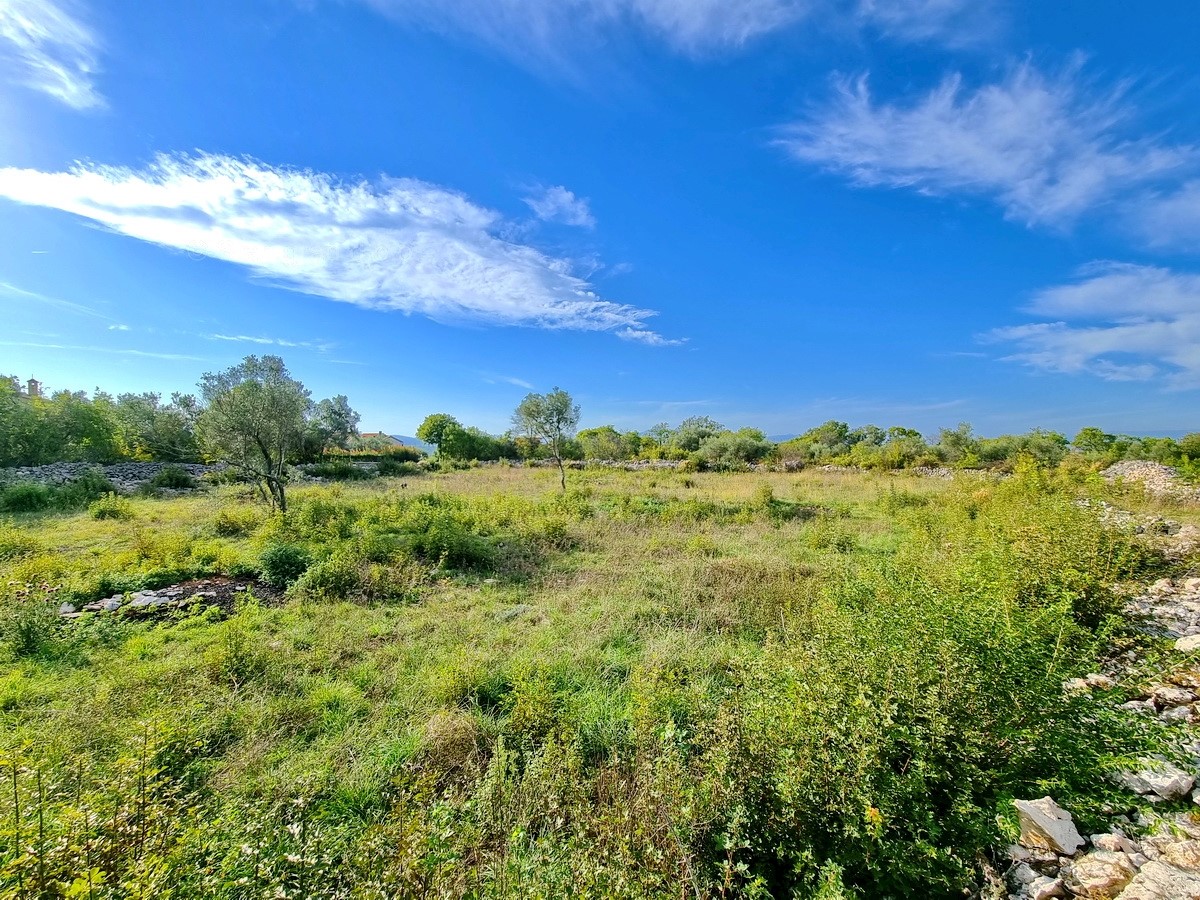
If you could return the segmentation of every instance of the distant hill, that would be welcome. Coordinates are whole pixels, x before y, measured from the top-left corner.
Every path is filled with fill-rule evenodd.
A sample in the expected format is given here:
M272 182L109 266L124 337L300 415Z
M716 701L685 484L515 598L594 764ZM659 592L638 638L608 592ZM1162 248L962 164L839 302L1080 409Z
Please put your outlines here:
M795 438L799 436L796 434L785 434L783 435L771 435L766 438L773 443L782 443Z
M413 436L395 435L389 435L404 444L410 446L415 447L431 454L435 452L435 447Z

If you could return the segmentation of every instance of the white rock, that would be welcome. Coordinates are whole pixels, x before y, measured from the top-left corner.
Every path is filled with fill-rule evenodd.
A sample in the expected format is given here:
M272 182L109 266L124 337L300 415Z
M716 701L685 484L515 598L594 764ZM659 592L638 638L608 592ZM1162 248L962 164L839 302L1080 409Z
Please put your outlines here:
M1182 637L1176 640L1175 645L1175 649L1180 652L1189 653L1200 649L1200 635L1191 635L1193 636Z
M1089 687L1101 690L1108 690L1116 687L1117 682L1111 677L1098 673L1092 673L1085 676L1084 681Z
M1152 860L1144 865L1134 878L1119 896L1121 900L1200 900L1200 878L1159 861Z
M1135 772L1129 771L1118 773L1116 781L1136 793L1146 796L1152 795L1163 800L1172 800L1183 796L1191 791L1196 778L1168 762L1146 758L1141 761L1143 768Z
M1052 900L1052 898L1062 898L1066 896L1066 888L1062 879L1045 876L1039 876L1025 888L1024 895L1032 900Z
M1070 813L1063 809L1049 796L1036 800L1014 800L1021 828L1019 843L1026 847L1052 850L1060 854L1073 855L1085 842L1075 826Z
M1115 896L1135 877L1136 871L1126 853L1098 850L1075 860L1070 877L1070 887L1073 893L1079 896L1089 898L1110 898Z
M1153 686L1150 690L1151 695L1161 706L1177 706L1195 701L1196 695L1192 691L1182 687L1161 684Z

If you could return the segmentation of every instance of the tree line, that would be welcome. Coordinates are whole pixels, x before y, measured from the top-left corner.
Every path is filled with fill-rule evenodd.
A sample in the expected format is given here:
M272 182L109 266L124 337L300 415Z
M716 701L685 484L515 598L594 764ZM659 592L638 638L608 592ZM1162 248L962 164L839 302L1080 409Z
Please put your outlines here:
M1179 439L1112 434L1091 426L1071 437L1039 428L1023 434L982 437L966 423L939 432L935 440L910 427L851 426L831 419L790 440L774 442L756 428L730 429L708 416L688 417L676 426L661 422L644 431L622 431L610 424L578 430L580 409L568 392L557 388L545 394L530 393L512 413L512 428L500 436L463 423L448 413L431 413L418 427L416 436L436 447L436 463L500 460L553 460L565 482L565 461L678 460L698 469L727 470L765 463L782 465L831 464L873 469L898 469L925 466L1004 469L1026 454L1046 465L1056 465L1072 454L1099 463L1145 458L1180 468L1186 476L1200 476L1200 432ZM279 356L247 357L236 367L202 376L197 395L174 393L167 402L157 392L118 394L61 390L48 395L22 387L16 378L0 378L0 466L38 465L66 460L99 463L129 460L180 462L224 460L259 483L275 505L283 505L287 465L318 460L328 452L356 448L359 417L343 395L314 402L305 386L291 377Z

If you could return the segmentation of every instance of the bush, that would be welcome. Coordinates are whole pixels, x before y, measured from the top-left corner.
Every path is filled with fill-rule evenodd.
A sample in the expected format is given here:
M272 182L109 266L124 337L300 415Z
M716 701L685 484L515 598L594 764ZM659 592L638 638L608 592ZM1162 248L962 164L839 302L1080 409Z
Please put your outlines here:
M4 603L3 612L0 616L0 637L15 656L26 657L41 654L53 645L62 623L57 609L56 590L46 584L36 585L16 585L10 598Z
M161 469L147 482L151 488L160 489L187 490L195 489L198 485L198 481L182 467L177 465L169 465Z
M289 544L278 544L266 549L261 556L260 563L264 581L278 588L286 588L302 576L309 567L311 562L308 554L303 548Z
M116 493L116 487L99 468L92 468L85 471L81 476L56 490L56 506L61 509L80 509L108 494Z
M98 520L111 519L124 520L133 518L135 514L133 506L129 500L111 492L90 504L88 508L91 517Z
M0 490L0 510L17 513L36 512L51 508L54 504L55 497L51 489L43 484L31 482L19 482L7 486Z
M240 537L250 534L261 524L262 518L257 509L251 506L227 506L220 509L214 519L212 525L213 532L218 536L227 537Z
M406 461L398 459L393 456L381 458L376 467L377 475L387 477L410 476L420 474L421 468L413 461Z
M332 460L308 466L305 471L308 476L338 481L365 480L371 478L373 474L368 470L357 466L350 462L343 460Z

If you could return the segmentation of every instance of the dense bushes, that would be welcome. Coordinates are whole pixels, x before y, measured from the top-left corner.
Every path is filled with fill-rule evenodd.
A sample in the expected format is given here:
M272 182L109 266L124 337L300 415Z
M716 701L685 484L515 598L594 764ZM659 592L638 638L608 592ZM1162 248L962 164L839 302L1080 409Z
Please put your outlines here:
M116 488L99 469L89 469L72 481L56 486L24 481L0 486L0 512L21 513L55 510L69 511L82 508L106 495L114 493Z

